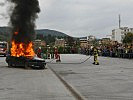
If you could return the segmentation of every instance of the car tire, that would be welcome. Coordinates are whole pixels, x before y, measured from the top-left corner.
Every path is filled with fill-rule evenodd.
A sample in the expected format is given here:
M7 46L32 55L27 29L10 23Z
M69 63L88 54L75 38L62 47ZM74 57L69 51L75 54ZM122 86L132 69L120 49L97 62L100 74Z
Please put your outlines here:
M26 69L30 69L30 67L26 62L24 68Z
M13 67L11 62L8 62L8 67L11 68Z
M45 69L45 65L41 65L40 68L41 69Z

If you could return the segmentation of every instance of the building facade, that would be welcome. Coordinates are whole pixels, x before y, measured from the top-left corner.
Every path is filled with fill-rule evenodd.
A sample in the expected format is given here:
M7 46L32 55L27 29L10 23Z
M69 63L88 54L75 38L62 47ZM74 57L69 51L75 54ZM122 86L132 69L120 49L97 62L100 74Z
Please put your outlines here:
M36 48L41 47L43 47L41 46L46 47L46 42L41 40L35 40L34 43L34 47Z
M117 41L118 43L122 43L123 40L126 34L130 32L133 33L133 28L123 27L120 28L112 30L112 39L113 41Z
M110 38L102 38L101 40L101 44L106 45L108 45L112 42Z
M80 40L80 47L83 48L88 48L92 46L93 44L93 40L94 42L96 38L94 38L96 37L91 35L89 36L85 37L87 38L81 39Z
M60 39L56 38L55 45L57 47L64 47L66 43L64 39Z
M88 48L88 43L87 39L80 39L80 47L83 48Z

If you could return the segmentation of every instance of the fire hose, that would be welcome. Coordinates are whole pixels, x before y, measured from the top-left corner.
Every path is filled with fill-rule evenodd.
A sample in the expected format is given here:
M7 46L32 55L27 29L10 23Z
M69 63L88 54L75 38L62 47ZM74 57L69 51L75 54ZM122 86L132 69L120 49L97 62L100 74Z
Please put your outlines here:
M63 62L65 63L59 63L61 62L56 63L52 62L56 59L54 59L48 62L45 63L50 64L80 64L84 63L89 60L92 56L90 55L88 58L83 61L75 63L69 63L65 62L67 63Z

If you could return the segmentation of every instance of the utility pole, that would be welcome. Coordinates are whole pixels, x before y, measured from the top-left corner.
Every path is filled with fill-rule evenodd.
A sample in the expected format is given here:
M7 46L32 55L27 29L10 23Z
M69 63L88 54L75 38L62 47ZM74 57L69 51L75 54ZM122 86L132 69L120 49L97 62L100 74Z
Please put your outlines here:
M121 26L121 17L119 13L119 29Z

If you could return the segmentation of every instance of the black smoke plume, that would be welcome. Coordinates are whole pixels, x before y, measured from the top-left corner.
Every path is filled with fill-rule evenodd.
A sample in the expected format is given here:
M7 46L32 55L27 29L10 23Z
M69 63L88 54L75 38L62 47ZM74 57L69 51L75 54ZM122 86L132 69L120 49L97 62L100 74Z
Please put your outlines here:
M23 42L23 43L27 43L31 42L34 38L35 34L35 21L38 16L37 14L40 12L39 4L38 0L7 0L9 1L13 3L14 3L14 7L12 13L10 17L10 22L12 29L12 40L13 40L18 43Z
M4 6L6 4L4 2L0 2L0 6Z

